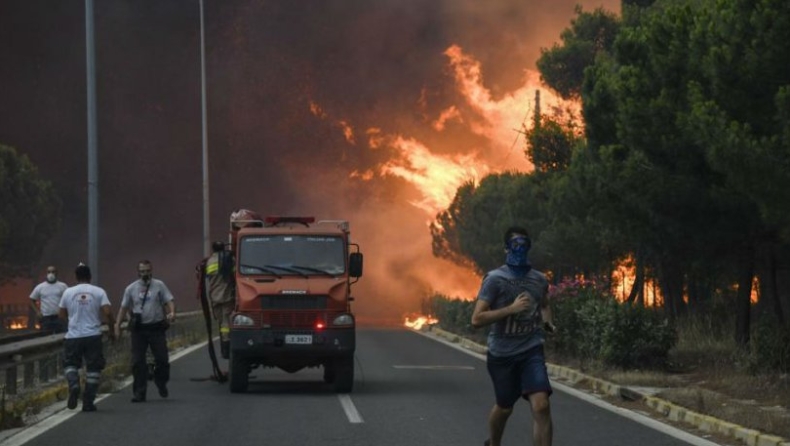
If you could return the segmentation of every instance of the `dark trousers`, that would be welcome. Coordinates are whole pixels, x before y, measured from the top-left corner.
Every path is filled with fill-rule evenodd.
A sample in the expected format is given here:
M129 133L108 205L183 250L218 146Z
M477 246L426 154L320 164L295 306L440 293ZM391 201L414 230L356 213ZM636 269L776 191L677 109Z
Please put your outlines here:
M70 388L80 388L79 375L79 370L82 366L84 358L86 369L86 385L83 400L87 405L92 405L97 394L98 390L101 373L106 364L103 352L102 335L68 339L64 339L64 373Z
M148 328L144 326L142 328L134 330L131 334L133 387L133 392L136 397L145 398L147 389L148 373L148 367L146 359L146 354L149 346L154 358L154 381L157 386L165 385L169 381L170 373L169 357L165 329L158 327Z
M61 333L66 331L64 321L56 315L49 316L43 316L39 319L40 331L52 334L57 333Z

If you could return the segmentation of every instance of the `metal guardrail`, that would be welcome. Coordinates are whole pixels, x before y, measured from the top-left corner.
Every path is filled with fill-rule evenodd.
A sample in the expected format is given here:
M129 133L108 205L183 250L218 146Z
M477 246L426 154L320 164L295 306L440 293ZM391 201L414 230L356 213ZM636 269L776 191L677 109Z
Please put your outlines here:
M54 382L60 382L63 378L63 342L65 333L59 333L0 345L0 391L7 397L13 398L18 395L46 386ZM177 313L176 321L167 332L168 343L181 339L196 338L205 332L205 328L202 311ZM110 343L105 343L105 354L109 365L115 358L115 352L130 352L130 342L128 336L122 334L121 339L116 342L108 353ZM102 327L105 332L108 328Z

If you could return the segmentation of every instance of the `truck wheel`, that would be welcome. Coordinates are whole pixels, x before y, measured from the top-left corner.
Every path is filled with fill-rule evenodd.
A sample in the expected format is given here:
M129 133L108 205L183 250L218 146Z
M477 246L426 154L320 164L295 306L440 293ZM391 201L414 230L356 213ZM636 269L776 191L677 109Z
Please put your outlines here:
M325 383L329 384L334 383L336 377L334 363L328 362L323 364L323 379Z
M230 351L229 368L229 385L231 393L241 393L246 392L249 380L249 372L247 362L243 359L239 358Z
M334 377L333 388L336 393L349 393L352 391L354 379L354 360L352 355L335 359L333 367L334 369Z

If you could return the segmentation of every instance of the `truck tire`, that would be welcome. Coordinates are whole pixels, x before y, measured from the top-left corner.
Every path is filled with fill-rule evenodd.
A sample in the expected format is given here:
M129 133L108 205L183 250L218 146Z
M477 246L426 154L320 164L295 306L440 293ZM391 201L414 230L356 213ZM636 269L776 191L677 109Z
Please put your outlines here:
M335 359L333 366L334 372L333 390L337 393L351 393L354 381L354 360L353 356L343 356Z
M242 393L247 391L249 380L249 371L247 363L244 359L238 358L231 350L229 361L229 386L231 393Z

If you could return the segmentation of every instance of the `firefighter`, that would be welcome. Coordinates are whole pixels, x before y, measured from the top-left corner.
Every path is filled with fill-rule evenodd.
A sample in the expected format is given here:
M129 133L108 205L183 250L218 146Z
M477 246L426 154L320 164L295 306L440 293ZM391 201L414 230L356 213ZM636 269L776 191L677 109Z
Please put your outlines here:
M233 260L230 252L226 250L223 242L219 241L212 244L212 255L206 260L205 273L205 284L214 317L217 321L219 326L221 354L223 358L228 358L230 345L229 335L230 331L230 317L235 305L233 282Z

